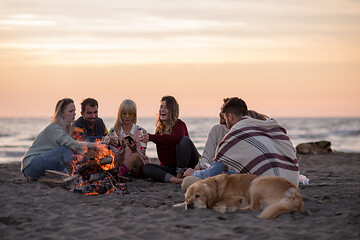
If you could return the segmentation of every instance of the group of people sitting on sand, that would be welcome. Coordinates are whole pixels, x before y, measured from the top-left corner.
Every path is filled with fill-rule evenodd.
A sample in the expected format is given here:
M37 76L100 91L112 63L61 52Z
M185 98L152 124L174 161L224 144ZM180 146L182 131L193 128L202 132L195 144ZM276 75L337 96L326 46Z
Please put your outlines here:
M24 156L21 166L21 171L31 181L35 181L45 174L45 170L67 171L67 162L76 154L81 154L89 148L100 148L102 144L107 144L113 152L121 176L130 175L140 178L145 177L161 182L181 183L184 191L194 182L223 173L231 174L242 173L279 176L287 179L297 186L299 182L299 168L294 148L285 130L276 120L248 109L246 103L238 97L225 98L219 113L220 122L210 130L202 156L200 155L190 137L185 122L179 119L179 105L173 96L162 97L154 134L147 133L142 127L137 125L137 110L135 102L128 99L123 101L119 107L114 127L108 130L102 119L98 117L98 102L92 98L85 99L81 104L81 117L75 121L75 105L73 99L65 98L58 101L51 122L36 138ZM150 141L155 143L160 165L152 163L146 155L146 144Z

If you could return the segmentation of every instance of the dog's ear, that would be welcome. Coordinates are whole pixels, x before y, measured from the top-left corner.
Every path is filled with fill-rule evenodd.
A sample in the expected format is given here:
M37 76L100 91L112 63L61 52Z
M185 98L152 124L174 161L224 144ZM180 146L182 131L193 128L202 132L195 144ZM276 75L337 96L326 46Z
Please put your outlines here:
M216 189L218 197L221 197L223 194L226 188L226 186L228 182L228 175L226 174L221 174L214 177Z
M213 205L221 200L221 197L225 189L227 182L226 174L221 174L207 179L207 204L208 208L212 208Z
M215 189L213 188L211 188L207 187L206 192L207 198L206 198L207 200L206 204L208 208L212 208L214 204L218 202L217 193Z
M204 180L201 187L202 196L208 208L212 208L213 204L215 204L217 200L216 182L215 181L213 178L207 178L205 182Z

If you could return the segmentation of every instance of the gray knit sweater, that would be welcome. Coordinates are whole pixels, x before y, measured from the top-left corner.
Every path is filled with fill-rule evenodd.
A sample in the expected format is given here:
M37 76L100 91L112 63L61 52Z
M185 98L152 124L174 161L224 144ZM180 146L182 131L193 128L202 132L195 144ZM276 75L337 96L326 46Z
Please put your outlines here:
M74 140L59 124L53 122L53 123L49 124L42 132L41 131L34 141L31 146L25 154L21 166L22 171L28 166L29 166L34 157L60 146L66 146L72 149L77 152L83 152L89 144L88 142L82 142Z

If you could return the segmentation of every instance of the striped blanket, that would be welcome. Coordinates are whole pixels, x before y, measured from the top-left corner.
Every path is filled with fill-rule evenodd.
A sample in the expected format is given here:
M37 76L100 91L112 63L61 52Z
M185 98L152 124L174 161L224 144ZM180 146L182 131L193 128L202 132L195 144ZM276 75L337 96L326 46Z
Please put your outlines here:
M273 119L269 119L265 121L255 119L245 116L239 122L234 125L219 145L214 161L219 161L225 164L230 169L239 173L247 173L259 175L267 175L283 177L291 181L297 186L299 182L299 168L294 148L289 138L286 133L286 130Z

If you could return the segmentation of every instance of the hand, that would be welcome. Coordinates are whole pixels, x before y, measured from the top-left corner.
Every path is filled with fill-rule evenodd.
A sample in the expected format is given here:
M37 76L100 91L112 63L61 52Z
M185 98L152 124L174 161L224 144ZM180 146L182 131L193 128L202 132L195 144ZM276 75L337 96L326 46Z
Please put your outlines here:
M105 136L101 139L101 143L105 144L109 144L110 139L109 136Z
M137 151L137 146L135 141L133 141L133 142L128 144L128 146L133 153L136 153Z
M89 148L93 149L102 148L106 146L100 142L102 141L98 141L94 142L90 142L88 146Z
M149 142L149 135L146 131L146 133L143 134L145 135L140 136L140 140L145 143Z
M199 163L195 166L194 170L201 170L200 165Z
M119 138L116 136L110 136L109 143L111 145L115 147L117 147L117 145Z
M183 175L184 177L191 176L192 176L195 171L195 170L191 168L187 168Z
M124 150L127 147L129 147L132 152L135 153L137 152L137 146L135 141L134 140L131 144L128 140L125 139L122 139L122 145Z

